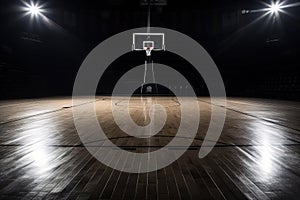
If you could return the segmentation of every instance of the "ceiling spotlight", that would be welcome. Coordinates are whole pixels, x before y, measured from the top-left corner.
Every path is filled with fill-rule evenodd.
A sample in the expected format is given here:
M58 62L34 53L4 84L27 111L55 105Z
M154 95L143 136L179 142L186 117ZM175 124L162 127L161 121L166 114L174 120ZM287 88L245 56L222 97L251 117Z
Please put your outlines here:
M40 8L36 5L30 5L29 10L29 12L33 15L39 15L41 12Z
M44 10L42 10L40 5L37 4L39 3L35 3L31 2L29 5L29 3L25 3L26 8L25 6L24 10L26 11L26 14L36 17L42 15L42 11Z
M246 14L263 13L261 16L256 19L256 21L257 21L266 17L269 16L268 19L269 20L273 19L273 22L281 20L280 19L280 14L284 14L289 16L295 18L291 12L290 14L287 10L287 8L296 7L300 6L300 1L298 0L298 2L288 4L287 1L288 0L271 0L271 2L269 3L263 2L266 0L262 0L261 3L266 7L264 8L257 9L251 10L247 10L245 9L241 11L241 14L245 15ZM299 19L297 18L296 18L297 20Z
M280 3L277 1L278 2L273 2L270 4L268 9L266 9L270 12L269 13L277 15L279 12L282 12L282 7L283 9L282 4L284 3Z

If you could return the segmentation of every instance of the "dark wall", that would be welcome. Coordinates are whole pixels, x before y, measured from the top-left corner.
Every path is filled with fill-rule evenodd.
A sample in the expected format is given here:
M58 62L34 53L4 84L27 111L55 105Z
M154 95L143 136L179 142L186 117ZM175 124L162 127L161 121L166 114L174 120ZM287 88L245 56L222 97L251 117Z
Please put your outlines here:
M107 38L122 31L146 25L147 7L139 5L139 1L95 1L40 1L47 10L45 14L51 23L46 23L42 18L31 21L29 16L22 17L21 4L16 1L3 0L0 7L1 11L0 21L2 29L0 35L0 98L11 98L62 95L70 95L75 77L80 65L88 53L98 44ZM242 14L242 10L264 8L265 6L256 1L240 1L236 0L224 1L205 1L199 2L189 0L185 1L168 1L167 6L152 6L151 25L174 29L184 33L196 40L208 51L216 63L223 77L228 95L233 96L246 96L291 99L299 99L299 67L298 60L300 40L298 36L300 32L299 19L299 7L288 8L290 15L280 14L280 20L273 21L266 18L257 20L263 13ZM109 94L117 79L130 68L144 63L145 55L132 53L121 58L112 64L102 79L105 80L105 87L99 87L98 94ZM202 80L200 75L196 75L187 62L166 52L154 57L155 61L171 66L183 73L191 82L198 95L207 95L206 87ZM116 79L111 79L112 75Z

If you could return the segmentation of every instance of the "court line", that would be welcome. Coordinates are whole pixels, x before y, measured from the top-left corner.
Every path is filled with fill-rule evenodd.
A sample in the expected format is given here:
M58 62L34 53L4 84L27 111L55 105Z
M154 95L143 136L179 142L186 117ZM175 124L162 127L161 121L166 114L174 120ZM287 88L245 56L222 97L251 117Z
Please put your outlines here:
M3 122L0 123L0 126L11 123L34 117L40 116L48 114L57 112L61 111L75 107L76 107L88 104L97 102L102 100L104 99L98 99L98 100L86 102L84 103L72 106L73 105L69 106L64 106L60 108L52 110L45 112L39 113L32 115L26 116L19 118L10 120Z

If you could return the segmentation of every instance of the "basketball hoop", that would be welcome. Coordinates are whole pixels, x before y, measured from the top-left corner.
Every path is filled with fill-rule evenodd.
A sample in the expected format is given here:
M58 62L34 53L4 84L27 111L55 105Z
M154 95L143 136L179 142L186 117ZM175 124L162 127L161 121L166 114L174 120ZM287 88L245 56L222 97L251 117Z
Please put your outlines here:
M144 47L145 52L146 50L146 55L149 56L151 56L151 53L154 48L155 47L151 46L153 47L148 46Z
M135 51L146 51L146 55L149 56L151 56L151 52L154 51L163 51L165 50L165 46L164 33L134 33L133 36L133 41L132 50Z

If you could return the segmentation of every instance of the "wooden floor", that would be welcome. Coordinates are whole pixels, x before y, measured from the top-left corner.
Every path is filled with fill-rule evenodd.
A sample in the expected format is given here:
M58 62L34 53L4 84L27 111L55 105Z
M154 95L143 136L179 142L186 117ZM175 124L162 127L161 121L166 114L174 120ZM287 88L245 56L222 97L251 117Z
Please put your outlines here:
M72 103L70 98L52 98L42 99L0 101L0 199L172 199L300 199L300 103L293 102L251 99L228 98L227 117L223 132L216 146L210 154L203 159L198 159L198 153L207 129L210 118L210 107L219 105L211 105L208 98L199 98L201 119L198 134L191 147L182 157L168 167L155 172L139 174L130 174L114 170L102 164L90 155L80 141L75 128L72 115ZM149 140L132 138L126 135L116 128L109 110L110 99L106 97L97 97L96 106L100 123L106 132L111 141L125 149L138 152L142 149L151 145L156 148L162 147L170 141L176 132L180 116L179 107L174 98L168 97L154 99L166 107L168 115L167 124L159 134ZM141 111L137 105L133 119L140 124Z

